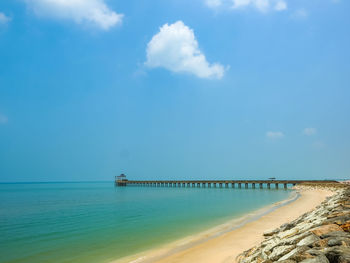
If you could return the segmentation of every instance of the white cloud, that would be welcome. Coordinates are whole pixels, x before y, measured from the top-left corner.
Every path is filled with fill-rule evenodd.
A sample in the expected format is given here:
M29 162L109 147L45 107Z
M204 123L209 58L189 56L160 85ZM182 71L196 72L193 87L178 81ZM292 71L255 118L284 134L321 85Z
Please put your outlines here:
M281 11L286 10L287 8L287 2L284 0L232 0L233 4L232 7L235 9L250 7L251 7L255 8L261 12L266 12L270 10Z
M283 132L277 131L270 131L266 132L266 137L267 137L271 139L280 139L284 137L284 136Z
M0 12L0 24L6 24L12 19L4 14L4 13Z
M5 124L9 121L8 120L7 116L4 115L0 113L0 126L1 124Z
M281 0L279 1L277 1L274 7L275 10L278 11L282 11L287 9L287 3L285 1Z
M202 78L215 78L219 79L223 77L225 69L222 65L217 63L211 64L208 63L205 56L198 48L198 43L192 30L181 21L178 21L173 24L166 24L162 26L157 34L153 36L150 42L148 43L146 52L147 58L145 65L151 68L162 67L177 73L190 73Z
M122 23L123 14L118 14L109 8L103 0L24 0L34 11L38 16L52 17L58 19L72 20L76 23L81 24L91 24L96 26L104 30L107 30L116 25Z
M312 128L306 128L303 130L303 134L309 136L316 134L317 130L318 129Z
M208 7L215 8L221 6L223 4L222 0L206 0L205 2Z

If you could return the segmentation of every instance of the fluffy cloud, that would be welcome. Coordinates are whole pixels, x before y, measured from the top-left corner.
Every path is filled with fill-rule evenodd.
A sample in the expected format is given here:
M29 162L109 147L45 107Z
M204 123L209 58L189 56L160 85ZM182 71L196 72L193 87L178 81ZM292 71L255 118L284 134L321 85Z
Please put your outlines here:
M81 24L85 23L94 25L104 30L107 30L116 25L122 23L123 14L118 14L112 10L105 4L104 0L24 0L34 11L37 15L41 16L52 17L58 19L72 20L77 23Z
M166 24L162 26L157 34L153 36L150 42L148 43L146 52L147 58L145 65L151 68L162 67L177 73L190 73L202 78L215 78L219 79L223 77L225 70L223 66L217 63L211 64L208 63L203 53L199 50L197 41L194 34L193 30L188 27L181 21L177 21L176 23L170 25Z
M270 139L280 139L284 137L284 134L282 132L278 131L270 131L266 132L266 137L268 137Z
M0 25L2 24L6 24L12 19L4 14L5 13L0 12Z
M233 2L233 8L237 9L238 8L252 7L255 8L260 11L263 12L270 11L268 10L282 11L287 9L287 5L286 1L282 0L232 0Z
M303 130L303 134L309 136L316 134L317 130L314 128L306 128Z
M8 120L7 116L4 115L0 113L0 126L1 124L5 124L9 121Z
M282 11L287 9L287 3L284 1L277 1L275 4L274 9L277 11Z

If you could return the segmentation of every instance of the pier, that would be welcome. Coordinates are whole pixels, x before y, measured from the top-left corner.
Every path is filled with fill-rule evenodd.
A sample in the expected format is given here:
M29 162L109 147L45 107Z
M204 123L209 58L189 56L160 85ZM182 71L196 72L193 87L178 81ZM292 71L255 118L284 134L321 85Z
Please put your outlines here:
M124 177L120 178L120 176L117 176L115 182L116 186L132 186L165 187L172 187L195 188L250 188L254 189L256 188L261 189L265 188L269 189L273 188L277 189L280 187L286 189L290 186L294 186L298 184L305 183L315 183L320 184L337 183L337 181L327 180L128 180Z

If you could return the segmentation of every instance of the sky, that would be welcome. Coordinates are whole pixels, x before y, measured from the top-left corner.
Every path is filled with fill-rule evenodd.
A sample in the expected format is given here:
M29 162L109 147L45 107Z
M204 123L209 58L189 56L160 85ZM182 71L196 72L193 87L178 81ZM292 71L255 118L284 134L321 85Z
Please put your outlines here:
M124 172L130 179L265 179L269 177L280 179L350 179L350 2L343 0L146 0L1 0L0 5L0 182L102 181L113 180L114 176Z

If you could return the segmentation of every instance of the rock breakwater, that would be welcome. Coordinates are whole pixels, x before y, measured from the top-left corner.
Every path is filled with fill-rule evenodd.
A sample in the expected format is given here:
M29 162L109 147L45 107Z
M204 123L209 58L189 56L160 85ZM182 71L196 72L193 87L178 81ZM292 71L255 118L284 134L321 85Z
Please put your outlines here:
M341 185L327 186L333 190L335 194L328 198L312 211L304 214L295 220L285 224L276 229L264 232L265 239L261 244L246 251L237 257L238 263L269 263L273 262L290 263L350 263L350 186ZM319 188L325 186L309 185L305 185L300 188Z

